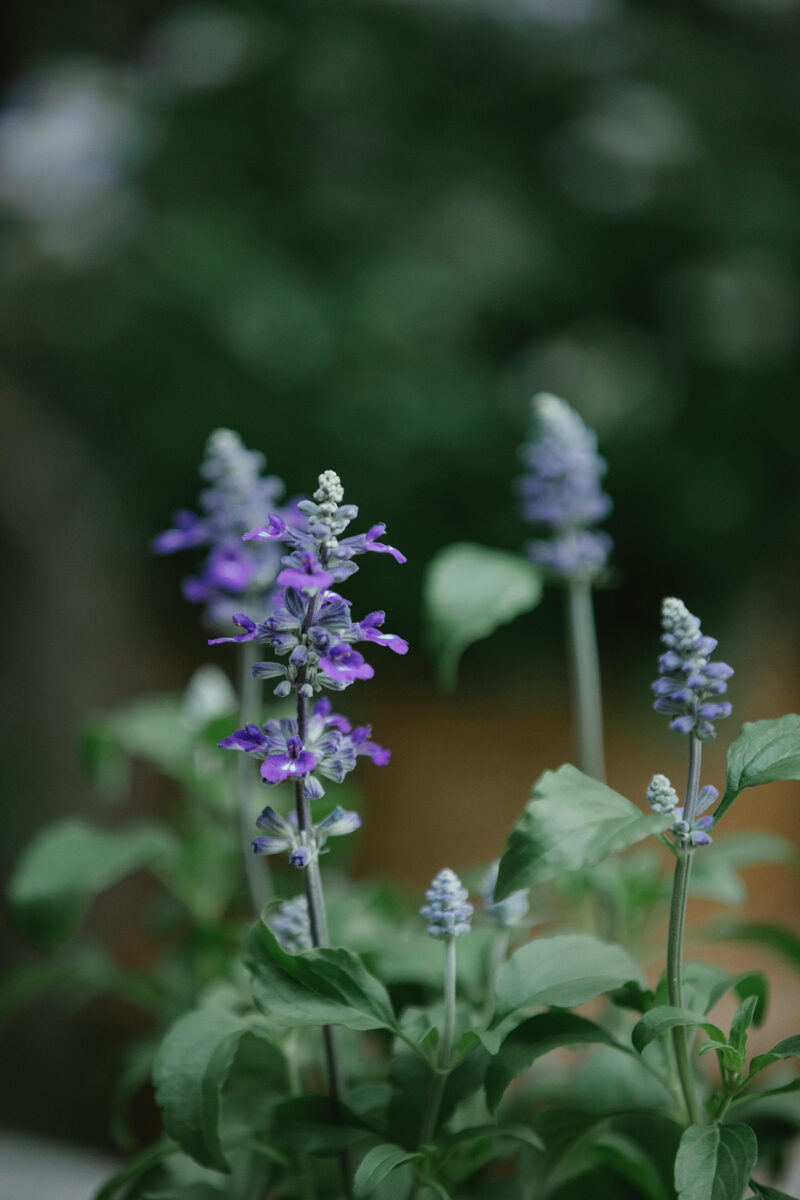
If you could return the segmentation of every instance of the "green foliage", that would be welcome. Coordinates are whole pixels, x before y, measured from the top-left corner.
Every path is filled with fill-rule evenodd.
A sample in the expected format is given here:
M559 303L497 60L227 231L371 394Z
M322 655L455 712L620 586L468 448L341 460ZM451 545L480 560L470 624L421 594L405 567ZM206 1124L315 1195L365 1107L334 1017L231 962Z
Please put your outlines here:
M508 1085L531 1066L536 1059L559 1047L602 1043L629 1052L627 1048L595 1022L567 1012L548 1012L533 1017L522 1023L506 1037L489 1065L485 1083L487 1102L490 1111L495 1111Z
M39 946L52 947L65 940L75 931L95 895L143 867L158 873L166 872L177 856L178 842L166 828L153 822L142 822L117 829L101 829L79 818L67 818L48 827L30 843L19 862L10 883L9 894L16 919L24 933Z
M652 1009L643 1016L632 1031L632 1044L640 1054L653 1040L661 1037L675 1027L690 1026L702 1026L709 1035L724 1041L724 1035L717 1027L706 1021L704 1014L670 1006L659 1006Z
M501 899L518 889L556 878L563 873L591 866L647 837L665 831L671 824L671 817L645 814L618 793L570 765L564 765L556 771L546 771L534 786L533 797L509 835L508 846L501 860L495 897Z
M419 1160L422 1156L417 1152L405 1150L401 1147L384 1143L369 1150L359 1165L354 1181L354 1193L356 1200L360 1200L371 1195L386 1176L403 1163Z
M358 956L343 948L314 950L295 955L286 954L265 924L257 922L248 940L247 965L253 977L253 991L256 1003L265 1015L289 1027L341 1025L354 1030L385 1029L397 1032L397 1023L388 994L382 984L366 969Z
M741 1124L722 1125L714 1123L706 1126L692 1125L687 1128L682 1137L675 1164L675 1184L679 1200L741 1200L757 1157L757 1145L755 1135L749 1126Z
M757 721L744 724L738 738L728 747L726 789L715 813L718 821L746 788L783 780L800 780L800 715L788 714L779 718Z
M496 1026L514 1013L536 1005L576 1006L622 986L632 980L644 984L644 978L640 968L622 947L601 941L591 936L574 934L535 939L518 948L501 967L497 975L495 1007L492 1025Z
M466 542L447 546L428 565L423 586L423 599L430 640L442 686L451 689L455 687L459 660L466 648L489 635L497 628L539 605L543 589L540 572L522 556Z
M790 927L766 922L723 919L712 926L711 933L718 940L748 942L767 948L797 969L800 969L800 935Z
M776 834L757 831L751 831L714 840L714 854L696 855L690 885L690 895L714 900L729 905L743 904L747 896L746 888L738 873L742 868L769 863L788 862L797 859L797 850L788 840Z

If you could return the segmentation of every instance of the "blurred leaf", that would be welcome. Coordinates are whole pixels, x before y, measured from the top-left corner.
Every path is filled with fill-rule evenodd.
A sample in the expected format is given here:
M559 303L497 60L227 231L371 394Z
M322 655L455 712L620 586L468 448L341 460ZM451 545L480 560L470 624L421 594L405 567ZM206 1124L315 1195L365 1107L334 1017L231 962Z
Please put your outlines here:
M640 1054L650 1043L676 1027L689 1026L700 1026L712 1037L724 1043L726 1039L722 1031L712 1024L706 1021L705 1014L671 1006L658 1006L644 1015L632 1030L632 1044Z
M718 940L742 941L766 947L787 961L796 968L800 968L800 935L791 927L763 922L727 920L712 925L711 935Z
M499 626L534 608L540 601L543 589L540 572L522 556L461 541L445 548L428 564L423 585L423 600L432 648L436 660L440 684L448 690L456 686L458 660L469 645L488 636Z
M715 1123L708 1125L691 1125L683 1133L675 1163L675 1184L680 1200L741 1200L751 1172L756 1162L758 1150L755 1135L750 1127L742 1124L720 1125Z
M786 1193L775 1188L761 1184L751 1179L750 1186L754 1193L756 1200L796 1200L796 1198L791 1197Z
M278 1105L274 1110L272 1118L272 1133L281 1145L309 1154L324 1156L338 1155L343 1149L375 1136L377 1130L365 1121L347 1105L339 1105L339 1123L333 1123L329 1096L317 1095L295 1096Z
M498 970L496 989L496 1008L492 1021L493 1027L517 1010L537 1005L576 1006L634 980L644 985L644 979L640 968L622 947L601 941L589 935L569 934L535 939L518 948Z
M420 1152L410 1151L391 1144L382 1144L369 1150L359 1165L354 1180L354 1195L357 1200L370 1196L383 1179L400 1164L422 1158Z
M222 1007L212 1005L190 1012L178 1020L168 1031L156 1055L153 1067L153 1078L157 1101L162 1109L165 1131L189 1155L202 1166L227 1173L231 1170L221 1146L219 1124L221 1095L241 1037L253 1031L252 1021L238 1016Z
M10 882L9 895L19 926L29 938L42 947L52 947L70 936L82 919L94 895L143 867L163 871L179 852L178 840L164 827L153 822L142 822L110 830L94 826L79 818L68 818L47 828L37 835L24 851Z
M729 746L727 754L727 776L725 793L715 812L715 819L720 819L744 789L774 781L800 780L800 715L788 714L778 718L745 723L736 741Z
M629 1048L620 1044L613 1036L596 1023L571 1013L561 1012L549 1012L534 1016L520 1025L507 1036L494 1056L487 1071L485 1083L487 1104L491 1112L495 1111L508 1085L531 1066L536 1059L559 1047L603 1043L629 1053Z
M737 874L738 869L768 863L791 861L797 857L797 849L791 842L777 834L750 831L714 841L713 850L706 854L696 855L690 882L690 894L732 905L744 903L747 895L746 887Z
M166 1142L148 1148L140 1153L102 1185L95 1195L93 1200L111 1200L118 1195L121 1189L136 1180L169 1156L178 1154L178 1147L171 1143Z
M396 1043L389 1076L392 1090L388 1111L388 1129L390 1138L411 1148L418 1146L426 1106L420 1098L427 1098L434 1081L433 1059L438 1041L438 1030L431 1029L418 1041L416 1049L400 1041ZM462 1102L477 1091L482 1085L490 1056L478 1037L470 1031L462 1036L455 1045L453 1059L454 1065L449 1072L441 1102L437 1127L444 1125ZM404 1019L404 1031L409 1034L410 1028Z
M778 1061L789 1058L800 1058L800 1035L792 1035L777 1043L772 1049L753 1058L750 1065L748 1079L753 1078L756 1074Z
M343 948L310 950L296 955L285 954L270 931L262 922L258 922L250 934L247 947L247 965L253 977L254 998L260 1010L278 1022L293 1026L341 1025L358 1030L383 1028L396 1031L396 1021L389 997L382 983L369 973L358 956Z
M558 877L564 872L591 866L647 837L665 831L672 823L672 817L645 814L629 801L605 785L568 764L555 771L545 771L534 786L533 797L509 835L508 846L500 862L495 898L500 901L516 890Z
M709 1013L728 991L734 990L741 1000L753 994L758 998L755 1019L757 1026L763 1022L768 1005L769 989L767 978L762 971L750 971L735 975L713 964L689 959L684 965L684 993L685 1007L692 1011ZM667 1005L668 992L665 972L660 978L656 991L656 1002L662 1005Z

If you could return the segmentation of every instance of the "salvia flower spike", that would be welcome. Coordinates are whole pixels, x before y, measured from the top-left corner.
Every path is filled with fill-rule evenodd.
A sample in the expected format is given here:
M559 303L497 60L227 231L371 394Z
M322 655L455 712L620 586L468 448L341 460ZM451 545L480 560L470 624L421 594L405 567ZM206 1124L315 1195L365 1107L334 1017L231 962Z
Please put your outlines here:
M453 938L470 932L473 907L468 901L468 892L455 872L448 868L444 868L436 876L426 894L427 904L419 911L428 923L428 934L435 938Z
M730 702L719 699L727 692L727 681L734 673L731 667L721 662L711 663L710 658L717 645L716 639L702 634L700 620L690 612L682 600L670 596L662 602L662 642L667 649L659 658L660 677L651 685L655 696L654 709L672 717L671 728L680 733L693 734L702 741L716 737L714 721L729 716L732 710Z
M243 543L242 537L265 512L275 508L285 489L280 479L262 474L266 459L260 452L247 449L238 434L228 429L218 429L209 436L200 473L209 485L199 496L200 515L186 510L175 514L174 527L155 537L152 546L157 554L170 554L180 550L204 547L208 552L199 572L184 582L183 591L187 601L204 605L211 622L217 624L229 620L244 598L265 612L280 568L280 555L277 547L267 542Z
M652 778L647 790L647 800L652 811L659 814L672 814L675 820L671 830L675 844L682 849L709 844L712 840L710 831L714 824L714 817L700 815L719 799L719 790L711 785L706 785L699 790L695 807L694 818L690 825L684 818L684 808L681 804L676 790L666 776L658 774Z
M532 403L532 423L529 440L521 447L521 456L528 471L516 481L523 517L543 529L547 536L530 542L527 548L530 558L558 580L591 581L605 571L613 544L609 534L592 528L609 514L613 504L601 485L608 466L598 451L596 435L567 403L552 394L542 393L534 397Z

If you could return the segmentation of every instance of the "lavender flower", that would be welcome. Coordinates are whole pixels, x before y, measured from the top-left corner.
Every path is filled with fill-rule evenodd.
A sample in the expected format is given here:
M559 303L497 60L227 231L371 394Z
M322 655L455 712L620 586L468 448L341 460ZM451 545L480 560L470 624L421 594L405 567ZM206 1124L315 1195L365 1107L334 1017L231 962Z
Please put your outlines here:
M719 799L719 790L711 785L706 785L699 790L695 810L695 818L690 826L684 818L684 810L677 793L667 776L656 774L647 788L647 798L651 810L660 814L671 814L675 818L671 831L676 845L682 849L709 844L712 840L709 832L714 824L714 816L701 816L705 811Z
M499 860L495 860L488 869L482 882L481 893L483 910L498 926L509 928L520 925L529 911L530 906L528 889L522 889L512 893L502 901L495 902L493 898L499 870Z
M255 838L252 844L253 852L259 855L271 855L288 852L290 865L300 869L305 868L323 851L328 838L348 835L361 827L361 816L353 811L347 811L338 806L324 819L306 831L300 831L295 812L286 819L269 806L263 810L256 822L257 827L266 831L266 835Z
M601 485L608 466L598 452L596 435L564 401L550 394L539 394L532 399L533 419L530 438L521 448L521 456L528 470L517 482L524 518L547 529L548 537L529 542L527 549L532 561L546 568L556 579L586 581L594 579L605 570L613 544L608 534L590 528L608 515L613 504Z
M462 885L458 876L449 867L440 871L425 894L428 902L419 912L428 922L428 935L437 938L452 938L470 932L473 906L467 902L468 892Z
M658 658L662 676L651 685L656 698L654 708L673 717L670 728L681 733L693 734L703 741L716 737L713 721L729 716L732 710L731 703L716 699L727 691L727 680L735 673L726 663L710 663L709 659L717 645L717 640L702 634L699 619L689 612L682 600L669 596L662 603L662 641L668 650Z
M317 775L340 783L355 766L358 756L367 756L377 765L387 765L392 753L371 739L371 726L353 728L346 718L331 711L331 702L324 697L314 707L308 719L305 741L300 739L298 721L294 718L270 719L263 727L250 724L219 742L220 748L240 750L262 762L261 774L265 783L272 785L291 779L302 779L304 793L308 799L317 799L325 794Z
M281 903L278 909L267 918L269 926L283 950L288 953L295 954L311 949L312 941L307 900L305 895L299 895Z
M209 436L200 473L210 484L199 496L200 515L187 511L176 513L174 527L154 538L153 549L160 555L196 547L208 547L209 552L199 573L185 581L182 592L190 602L204 604L213 624L229 619L239 597L245 597L265 611L280 565L278 550L267 542L243 544L242 537L266 511L274 507L285 489L281 479L261 475L266 460L260 452L247 450L237 433L226 429L218 429ZM235 640L248 640L243 636Z

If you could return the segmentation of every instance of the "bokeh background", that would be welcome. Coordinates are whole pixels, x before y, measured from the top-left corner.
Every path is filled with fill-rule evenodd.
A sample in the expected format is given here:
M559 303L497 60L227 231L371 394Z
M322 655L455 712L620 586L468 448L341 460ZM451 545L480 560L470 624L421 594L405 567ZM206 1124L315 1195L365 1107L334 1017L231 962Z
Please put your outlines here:
M442 545L465 538L514 551L528 536L511 499L530 393L543 388L565 396L597 430L609 468L616 575L596 599L607 695L610 782L639 799L654 769L681 775L684 746L649 709L661 595L681 594L735 666L734 715L707 756L707 781L722 782L724 747L742 721L798 709L800 182L800 6L796 0L705 0L695 5L627 0L399 0L186 4L154 0L7 0L0 116L0 533L2 537L4 872L36 828L57 815L98 810L74 749L83 716L144 691L179 688L210 655L198 615L179 596L190 561L152 559L147 544L178 507L192 507L204 439L219 424L237 429L295 494L308 491L321 468L336 467L369 523L384 519L408 566L372 560L351 589L358 608L388 608L388 627L413 641L408 659L382 656L374 685L353 691L352 707L394 751L393 767L364 779L369 815L356 869L420 886L445 860L458 869L497 853L537 774L571 755L559 596L466 655L456 696L439 694L424 646L420 595L425 566ZM131 1016L96 1004L72 1019L43 1002L4 1029L1 1123L101 1145L107 1060ZM797 921L798 880L788 866L751 871L748 914ZM733 810L730 827L798 831L796 785L774 786ZM797 979L754 947L707 951L719 961L776 970L775 1033L789 1033ZM123 955L139 952L130 887L121 887L92 918ZM129 809L153 813L160 802L157 780L136 776ZM27 955L11 929L3 938L9 962Z

